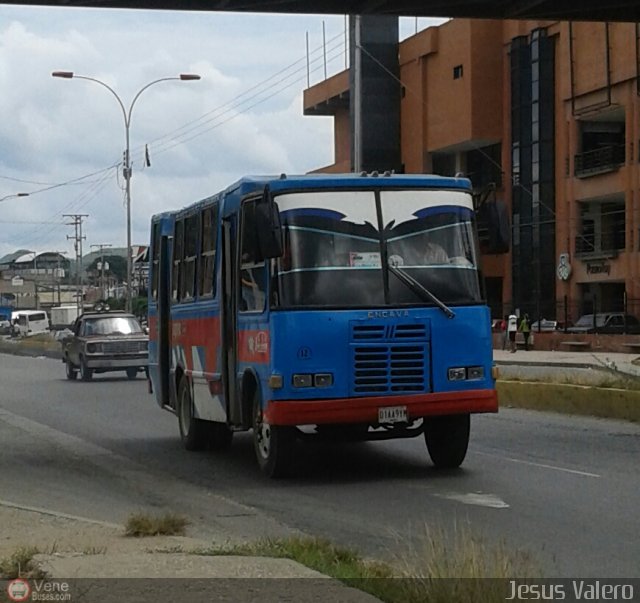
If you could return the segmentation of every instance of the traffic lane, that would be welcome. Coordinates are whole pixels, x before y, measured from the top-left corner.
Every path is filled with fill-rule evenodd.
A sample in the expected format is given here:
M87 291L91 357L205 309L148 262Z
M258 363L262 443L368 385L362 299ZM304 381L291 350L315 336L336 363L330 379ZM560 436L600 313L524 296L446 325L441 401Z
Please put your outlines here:
M64 365L61 361L42 357L34 358L0 354L0 405L6 409L69 434L80 435L93 442L102 444L111 441L175 436L175 422L169 413L160 412L153 396L148 393L147 382L140 374L135 380L128 380L124 372L98 374L89 382L66 380Z
M637 477L636 462L640 448L640 425L629 422L591 417L565 415L557 413L502 408L497 415L479 415L474 417L473 434L485 455L497 454L502 458L509 458L510 451L516 455L515 462L525 453L527 462L561 467L557 470L576 471L605 476L610 479L633 479Z
M59 364L45 364L33 379L46 381L47 367L52 370L47 401L24 407L33 415L133 458L159 473L226 494L306 531L327 536L375 554L388 553L402 541L423 530L424 523L450 525L453 519L467 520L491 535L506 535L515 544L545 549L547 556L559 558L561 575L590 575L594 568L612 568L608 575L624 575L630 559L637 558L637 548L629 535L635 533L628 523L637 508L637 481L627 481L629 446L608 448L611 434L637 444L637 426L508 410L496 415L474 417L470 453L461 471L444 474L430 468L423 438L346 446L306 445L300 447L301 476L286 482L271 482L260 477L255 462L249 434L237 436L232 452L226 455L193 455L179 448L175 417L155 409L152 396L138 396L139 383L102 378L94 383L71 383L59 378ZM579 463L594 444L613 471L599 478L562 471L557 468L586 473L592 467ZM469 503L476 494L492 496L509 506L493 507ZM578 477L607 484L603 487L582 485ZM78 413L78 394L84 391L83 412ZM568 544L578 535L579 550ZM30 401L28 392L21 401ZM585 532L584 525L594 526Z

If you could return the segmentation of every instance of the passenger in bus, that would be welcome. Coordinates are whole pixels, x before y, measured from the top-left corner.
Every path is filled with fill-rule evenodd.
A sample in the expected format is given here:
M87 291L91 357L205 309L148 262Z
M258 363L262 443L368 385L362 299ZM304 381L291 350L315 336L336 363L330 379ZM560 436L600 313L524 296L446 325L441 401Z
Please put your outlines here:
M250 311L255 309L255 291L257 286L252 277L251 270L249 269L243 269L241 272L241 281L242 297L243 303L241 309L245 311Z
M436 243L430 241L426 243L422 260L424 265L445 264L449 264L449 257L443 247Z

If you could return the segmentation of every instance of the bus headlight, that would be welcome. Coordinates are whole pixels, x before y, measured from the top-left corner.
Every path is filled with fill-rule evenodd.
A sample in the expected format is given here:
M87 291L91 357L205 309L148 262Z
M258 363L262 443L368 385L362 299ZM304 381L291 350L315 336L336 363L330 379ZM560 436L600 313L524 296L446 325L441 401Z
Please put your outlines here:
M448 381L461 381L466 379L466 369L463 367L457 367L453 368L448 368Z
M485 371L483 366L473 366L469 367L454 367L448 369L448 380L451 381L480 380L485 379Z
M325 388L333 386L333 374L329 373L318 373L314 374L294 374L292 377L292 385L296 388L307 388L312 387L321 388Z
M313 387L313 374L294 374L292 378L292 383L293 387L298 388Z
M484 367L480 366L475 366L473 367L468 367L467 372L467 380L479 380L484 379Z
M320 373L314 375L314 383L315 387L331 387L333 384L333 375L330 373Z

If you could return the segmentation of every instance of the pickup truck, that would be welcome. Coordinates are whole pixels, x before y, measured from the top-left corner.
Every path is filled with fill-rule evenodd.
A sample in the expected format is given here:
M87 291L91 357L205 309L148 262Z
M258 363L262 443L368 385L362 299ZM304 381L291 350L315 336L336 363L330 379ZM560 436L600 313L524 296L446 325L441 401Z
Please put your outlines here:
M82 381L90 381L95 373L125 371L128 379L135 379L139 372L147 372L148 360L148 337L134 315L122 312L87 312L78 317L73 326L72 333L62 340L62 360L65 365L67 379L75 380L79 372Z

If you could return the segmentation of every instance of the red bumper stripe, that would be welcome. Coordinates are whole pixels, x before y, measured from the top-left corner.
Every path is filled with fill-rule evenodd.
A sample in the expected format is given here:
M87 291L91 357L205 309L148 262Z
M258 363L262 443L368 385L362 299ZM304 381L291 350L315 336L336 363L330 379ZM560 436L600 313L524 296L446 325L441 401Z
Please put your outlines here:
M412 419L429 416L455 414L498 412L497 392L493 390L471 390L465 391L424 394L409 396L372 397L302 401L298 400L276 401L269 401L264 415L268 423L274 425L334 424L338 423L375 423L378 419L378 408L390 406L406 406L408 417Z

